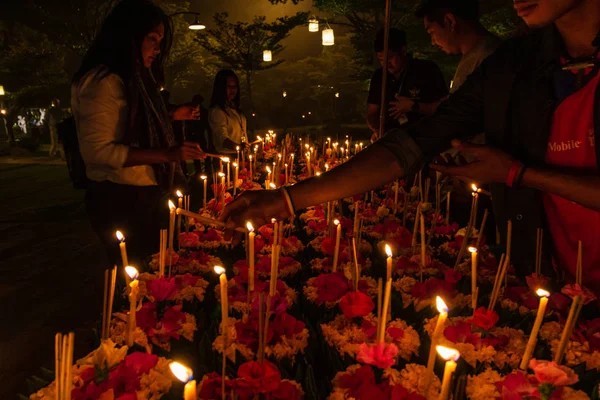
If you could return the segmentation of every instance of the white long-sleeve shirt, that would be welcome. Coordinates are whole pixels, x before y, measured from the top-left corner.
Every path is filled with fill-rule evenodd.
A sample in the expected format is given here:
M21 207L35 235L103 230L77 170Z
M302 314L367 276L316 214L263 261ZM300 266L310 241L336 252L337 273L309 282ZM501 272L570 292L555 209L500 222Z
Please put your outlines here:
M77 83L71 87L71 105L76 125L81 155L86 165L86 174L89 179L97 182L108 181L120 184L140 186L149 186L157 184L153 168L149 165L123 167L128 155L130 147L122 143L128 126L129 118L129 109L126 99L124 84L120 77L115 74L110 74L101 79L97 79L97 75L104 67L100 66L90 71Z
M223 146L224 141L228 139L234 143L241 145L244 137L247 143L246 123L246 119L244 115L231 108L227 108L227 113L219 107L211 107L208 112L209 124L213 135L215 147L218 152L225 152L233 150L231 149L225 149Z

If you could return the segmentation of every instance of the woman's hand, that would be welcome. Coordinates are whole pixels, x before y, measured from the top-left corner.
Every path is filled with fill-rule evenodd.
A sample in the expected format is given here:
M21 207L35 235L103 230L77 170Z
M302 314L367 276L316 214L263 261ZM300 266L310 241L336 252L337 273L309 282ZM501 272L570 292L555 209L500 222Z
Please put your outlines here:
M207 158L205 154L199 145L199 144L192 142L185 142L181 145L175 146L167 149L167 157L170 162L178 162L190 160L195 160Z
M193 106L195 105L186 104L179 107L173 111L172 116L172 120L197 120L201 118L200 111L200 105Z

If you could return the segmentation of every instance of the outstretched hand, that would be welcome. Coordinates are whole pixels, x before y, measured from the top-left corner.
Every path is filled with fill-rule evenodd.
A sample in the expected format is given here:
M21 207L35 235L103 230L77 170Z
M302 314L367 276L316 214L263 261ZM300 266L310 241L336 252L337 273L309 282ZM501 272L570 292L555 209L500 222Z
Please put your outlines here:
M263 190L259 191L245 191L227 206L219 219L227 224L225 239L228 240L231 238L235 228L241 227L246 228L246 223L251 222L255 230L264 225L271 222L272 217L280 220L289 217L283 195L279 191L271 190ZM235 245L239 242L241 235L238 235L232 239Z
M432 169L446 175L452 176L464 181L474 181L480 183L501 183L505 182L509 173L513 160L512 156L498 149L487 146L464 143L458 140L452 140L452 147L464 153L469 153L475 156L476 160L470 163L458 166L434 164L429 165Z

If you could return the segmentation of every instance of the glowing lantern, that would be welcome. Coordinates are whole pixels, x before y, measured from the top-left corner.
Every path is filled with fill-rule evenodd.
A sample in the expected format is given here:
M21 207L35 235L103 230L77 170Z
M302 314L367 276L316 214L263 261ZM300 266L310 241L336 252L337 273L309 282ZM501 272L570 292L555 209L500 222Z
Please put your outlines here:
M333 29L324 29L322 32L322 45L325 46L333 46L335 43L334 37L334 33Z
M309 20L309 32L318 32L319 30L319 21L315 18L313 18Z
M272 52L269 50L264 50L263 53L263 61L267 62L271 62L272 60Z

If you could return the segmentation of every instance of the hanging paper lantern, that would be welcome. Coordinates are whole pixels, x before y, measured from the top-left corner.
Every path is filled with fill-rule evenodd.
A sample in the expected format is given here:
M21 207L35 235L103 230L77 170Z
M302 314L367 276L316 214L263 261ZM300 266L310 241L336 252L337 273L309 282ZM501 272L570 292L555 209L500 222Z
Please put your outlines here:
M263 61L267 62L271 62L272 60L272 52L269 50L264 50L263 53Z
M319 22L318 20L313 18L309 20L309 32L318 32L319 30Z
M331 46L335 44L334 36L334 32L333 29L324 29L322 32L322 45L325 46Z

